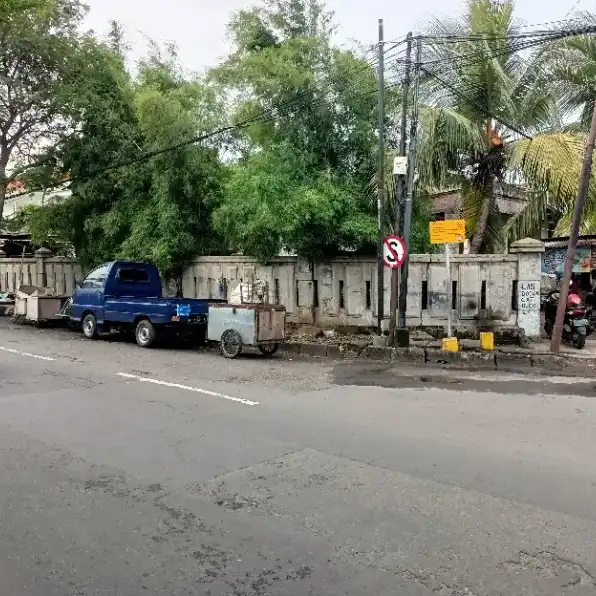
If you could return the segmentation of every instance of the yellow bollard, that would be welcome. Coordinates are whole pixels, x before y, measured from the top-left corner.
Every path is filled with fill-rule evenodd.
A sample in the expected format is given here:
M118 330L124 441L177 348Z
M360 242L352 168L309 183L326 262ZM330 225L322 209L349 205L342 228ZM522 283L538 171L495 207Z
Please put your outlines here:
M489 351L494 351L494 332L480 332L480 346L482 350Z
M459 352L459 346L457 338L453 337L447 338L442 338L442 351L447 352Z

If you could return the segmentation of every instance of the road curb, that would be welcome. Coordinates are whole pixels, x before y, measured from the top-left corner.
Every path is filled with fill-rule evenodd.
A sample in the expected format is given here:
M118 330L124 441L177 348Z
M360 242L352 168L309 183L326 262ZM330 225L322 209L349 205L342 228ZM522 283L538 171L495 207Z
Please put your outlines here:
M468 350L452 353L443 351L439 348L413 346L406 348L397 348L374 346L364 346L350 343L329 345L315 342L289 342L283 345L288 354L297 354L322 358L376 361L408 365L415 364L435 367L439 366L447 368L475 370L500 370L508 371L515 370L539 372L550 375L579 376L596 376L596 358L588 358L578 355L539 353L530 353L520 348L504 349L492 351Z

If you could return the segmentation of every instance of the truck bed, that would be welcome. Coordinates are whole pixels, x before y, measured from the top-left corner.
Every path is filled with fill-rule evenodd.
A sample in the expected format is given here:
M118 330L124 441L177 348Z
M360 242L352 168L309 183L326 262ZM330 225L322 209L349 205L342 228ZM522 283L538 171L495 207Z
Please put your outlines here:
M105 297L105 319L112 322L132 323L140 317L145 317L155 324L164 324L180 322L203 323L207 322L209 300L202 299L169 298L161 297Z

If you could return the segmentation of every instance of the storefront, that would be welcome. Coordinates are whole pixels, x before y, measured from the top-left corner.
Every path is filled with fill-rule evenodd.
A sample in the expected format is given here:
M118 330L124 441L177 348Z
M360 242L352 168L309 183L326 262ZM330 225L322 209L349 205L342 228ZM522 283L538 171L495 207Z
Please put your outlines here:
M563 275L564 264L567 253L567 246L563 247L545 247L545 251L543 255L542 272L546 274L554 274ZM596 268L596 246L577 246L573 267L573 273L589 273Z
M579 237L573 264L573 279L577 281L585 291L591 291L593 283L593 279L596 275L596 235ZM563 274L564 265L567 254L568 238L556 238L545 241L545 252L543 253L542 268L543 275L553 278L561 278Z

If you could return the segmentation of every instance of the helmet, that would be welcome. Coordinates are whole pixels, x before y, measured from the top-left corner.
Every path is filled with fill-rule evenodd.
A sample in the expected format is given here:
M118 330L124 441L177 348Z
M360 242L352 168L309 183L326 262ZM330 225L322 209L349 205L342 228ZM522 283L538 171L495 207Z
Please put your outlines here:
M570 306L577 306L581 305L581 297L576 294L569 294L568 297L567 301Z

